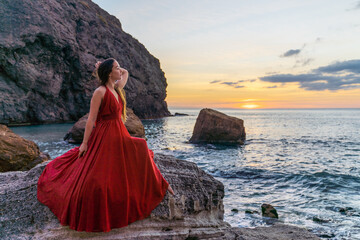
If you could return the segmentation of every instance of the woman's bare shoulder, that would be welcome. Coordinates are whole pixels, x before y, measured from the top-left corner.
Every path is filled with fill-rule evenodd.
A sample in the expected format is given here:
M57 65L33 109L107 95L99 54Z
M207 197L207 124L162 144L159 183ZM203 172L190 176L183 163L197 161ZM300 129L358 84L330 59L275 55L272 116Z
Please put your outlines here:
M98 86L100 87L96 88L93 94L94 95L98 95L102 97L104 96L106 91L106 87L104 86Z

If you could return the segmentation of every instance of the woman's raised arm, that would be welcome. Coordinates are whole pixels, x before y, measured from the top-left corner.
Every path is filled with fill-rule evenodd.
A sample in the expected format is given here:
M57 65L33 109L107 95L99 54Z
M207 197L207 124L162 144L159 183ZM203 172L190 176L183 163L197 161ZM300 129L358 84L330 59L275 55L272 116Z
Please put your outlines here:
M115 83L116 87L118 87L120 89L124 88L124 87L126 84L128 79L128 75L129 75L127 70L123 68L120 68L122 72L121 77L121 79L116 81Z

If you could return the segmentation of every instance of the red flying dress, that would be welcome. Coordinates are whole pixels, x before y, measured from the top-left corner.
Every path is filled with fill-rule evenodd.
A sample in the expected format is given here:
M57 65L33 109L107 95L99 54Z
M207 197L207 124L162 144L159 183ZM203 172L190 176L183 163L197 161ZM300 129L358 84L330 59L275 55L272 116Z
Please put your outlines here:
M159 203L163 200L169 184L164 178L153 161L154 155L153 151L147 147L147 143L144 139L130 136L130 135L121 119L123 104L119 95L119 103L112 92L107 88L97 116L95 127L92 131L88 141L88 151L78 159L79 147L75 147L47 164L38 180L37 197L40 202L47 206L57 217L61 224L77 231L96 232L108 232L112 229L126 226L135 221L146 218Z

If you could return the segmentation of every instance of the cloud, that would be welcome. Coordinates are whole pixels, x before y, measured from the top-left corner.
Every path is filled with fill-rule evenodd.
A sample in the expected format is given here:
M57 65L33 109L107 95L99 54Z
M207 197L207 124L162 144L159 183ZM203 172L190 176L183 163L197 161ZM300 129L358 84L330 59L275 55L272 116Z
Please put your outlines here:
M252 103L276 103L283 102L287 102L290 100L284 99L285 100L275 99L242 99L244 100L232 101L228 101L225 103L230 104L236 104L243 103L247 104Z
M360 59L356 59L354 60L350 60L341 62L337 62L333 64L327 65L329 66L320 67L314 71L317 71L315 72L328 73L344 72L355 73L360 74Z
M269 75L273 75L279 73L274 71L272 72L267 72L264 74Z
M214 80L209 83L211 84L216 83L222 81L220 80Z
M250 79L246 80L240 80L236 81L239 83L240 82L253 82L257 80L255 79Z
M241 88L246 87L242 85L238 85L239 82L238 81L236 82L222 82L219 84L223 84L234 87L235 88Z
M237 82L222 82L219 84L223 84L233 86L237 84Z
M354 6L350 8L345 10L348 11L359 10L360 8L360 1L358 1L355 6Z
M317 74L300 74L296 75L290 74L274 74L276 75L272 75L258 78L261 79L259 80L276 83L281 83L298 82L315 81L319 80L319 78Z
M318 43L322 41L322 38L318 37L317 37L313 43L304 43L302 47L299 49L291 49L287 51L281 55L279 56L283 58L294 57L296 61L293 67L293 68L300 67L304 67L304 66L308 65L315 59L303 56L305 47L310 48L307 46L311 45L310 46ZM305 54L306 56L306 52L305 50Z
M346 90L349 89L360 88L360 59L356 59L354 60L344 61L317 68L305 74L275 74L267 76L262 77L258 78L263 81L277 83L289 83L294 82L300 84L300 88L307 90L321 91L326 90L336 91L342 89Z
M304 59L302 62L302 66L303 66L307 65L315 59L312 58L306 58L308 59Z
M277 88L278 86L277 85L273 85L273 86L264 87L267 88Z
M300 66L305 66L307 65L315 59L311 58L303 58L305 59L300 59L296 61L295 66L294 64L293 68Z
M351 10L359 10L360 8L360 1L358 2L357 2L356 6Z
M217 83L226 85L236 88L243 88L246 86L242 85L239 85L239 83L249 82L253 82L257 80L255 79L248 79L246 80L230 81L214 80L210 82L210 84Z
M301 51L301 49L291 49L289 50L283 54L279 56L282 57L287 57L294 56L298 55Z

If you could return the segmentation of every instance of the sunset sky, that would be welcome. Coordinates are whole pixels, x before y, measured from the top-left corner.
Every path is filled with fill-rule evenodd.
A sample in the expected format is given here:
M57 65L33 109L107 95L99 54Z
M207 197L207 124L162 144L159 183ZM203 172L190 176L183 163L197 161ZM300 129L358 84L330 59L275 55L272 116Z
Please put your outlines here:
M142 0L127 1L117 0L94 0L98 5L119 19L124 30L142 43L152 55L159 59L168 84L166 101L169 107L224 108L360 108L360 1L314 0L285 1L281 0L270 1L256 0L252 1L234 0L215 1L209 0L188 1Z

